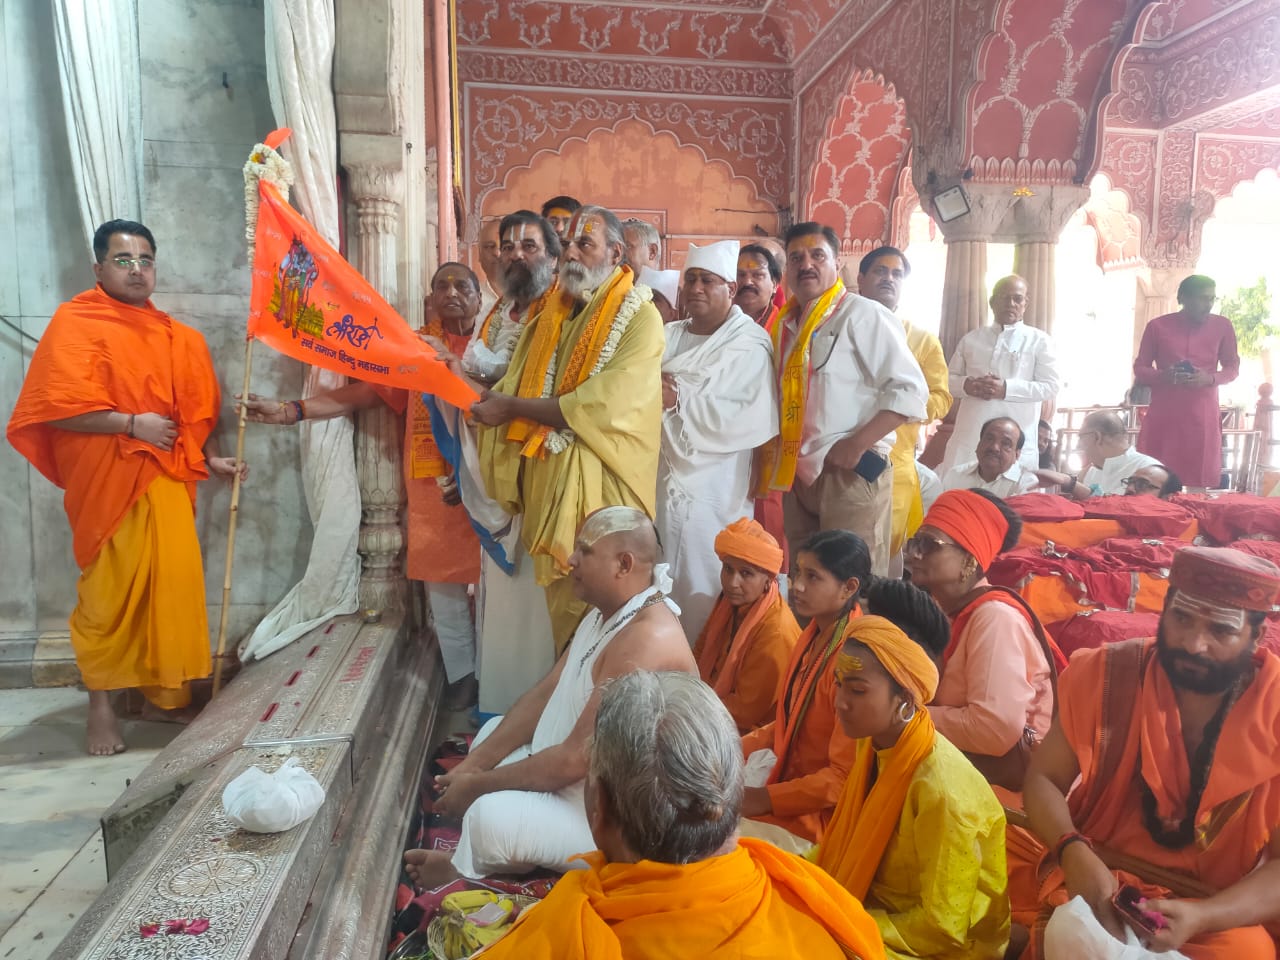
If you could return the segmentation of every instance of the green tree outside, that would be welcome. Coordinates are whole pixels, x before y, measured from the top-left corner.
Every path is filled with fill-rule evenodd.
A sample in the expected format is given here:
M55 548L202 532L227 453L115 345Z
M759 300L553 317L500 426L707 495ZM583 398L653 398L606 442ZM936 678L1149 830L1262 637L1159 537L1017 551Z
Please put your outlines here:
M1268 291L1265 277L1259 277L1257 284L1236 289L1231 295L1223 297L1217 311L1231 320L1236 334L1239 353L1242 357L1255 358L1261 356L1269 338L1280 333L1280 327L1272 323L1272 296Z

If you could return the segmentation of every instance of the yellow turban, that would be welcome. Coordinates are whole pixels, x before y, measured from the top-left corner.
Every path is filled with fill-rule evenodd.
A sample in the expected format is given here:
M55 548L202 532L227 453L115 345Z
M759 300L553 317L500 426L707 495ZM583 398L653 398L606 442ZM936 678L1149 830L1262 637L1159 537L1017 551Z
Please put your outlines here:
M776 540L756 520L741 518L728 526L717 535L714 544L715 553L723 560L726 556L737 559L774 574L780 573L783 562L783 552Z
M923 648L889 620L878 616L865 616L849 620L843 636L843 641L853 640L865 646L874 654L891 677L910 694L918 705L928 704L933 698L939 681L938 669Z

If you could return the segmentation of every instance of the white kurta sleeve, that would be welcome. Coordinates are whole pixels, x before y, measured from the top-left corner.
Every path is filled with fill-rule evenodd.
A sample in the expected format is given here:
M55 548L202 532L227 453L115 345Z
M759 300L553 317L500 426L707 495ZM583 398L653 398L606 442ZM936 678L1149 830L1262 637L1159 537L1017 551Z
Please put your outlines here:
M1037 338L1034 356L1034 362L1029 379L1011 378L1006 380L1006 400L1015 401L1042 401L1054 398L1058 393L1060 385L1056 353L1052 339L1045 335Z

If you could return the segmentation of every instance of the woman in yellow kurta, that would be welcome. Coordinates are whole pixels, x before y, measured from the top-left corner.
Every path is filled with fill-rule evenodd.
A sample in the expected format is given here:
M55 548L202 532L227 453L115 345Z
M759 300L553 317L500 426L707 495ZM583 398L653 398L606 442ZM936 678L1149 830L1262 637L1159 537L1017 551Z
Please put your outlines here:
M932 697L938 682L937 668L924 650L886 619L872 616L850 620L844 632L845 642L836 662L835 714L848 737L859 738L856 757L827 833L811 857L865 905L880 929L889 959L999 960L1009 941L1010 919L1004 844L1005 822L1001 807L984 778L954 746L936 732L925 706Z

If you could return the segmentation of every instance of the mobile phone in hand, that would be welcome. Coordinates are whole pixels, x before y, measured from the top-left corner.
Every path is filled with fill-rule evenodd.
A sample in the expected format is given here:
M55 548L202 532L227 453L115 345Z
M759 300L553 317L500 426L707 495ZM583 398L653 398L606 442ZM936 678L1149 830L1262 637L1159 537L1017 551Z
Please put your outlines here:
M1150 936L1169 926L1165 916L1157 911L1146 909L1146 898L1136 886L1124 885L1119 888L1111 901L1119 914L1134 928Z

